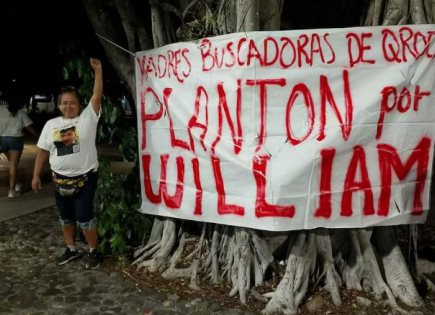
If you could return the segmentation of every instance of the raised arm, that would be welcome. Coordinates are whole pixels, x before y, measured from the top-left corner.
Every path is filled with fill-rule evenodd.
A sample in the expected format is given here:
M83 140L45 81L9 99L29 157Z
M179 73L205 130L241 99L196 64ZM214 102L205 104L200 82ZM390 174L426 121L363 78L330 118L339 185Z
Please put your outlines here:
M90 64L94 72L94 80L93 93L91 97L91 102L93 109L96 114L99 114L101 106L103 90L103 81L102 64L100 60L95 58L91 58L90 60Z

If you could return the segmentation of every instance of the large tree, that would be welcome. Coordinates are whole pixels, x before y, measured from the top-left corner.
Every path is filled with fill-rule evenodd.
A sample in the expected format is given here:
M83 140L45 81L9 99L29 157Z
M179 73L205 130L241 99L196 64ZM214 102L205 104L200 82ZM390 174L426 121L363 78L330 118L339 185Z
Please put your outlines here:
M256 296L255 287L265 281L268 270L280 271L279 276L280 281L275 291L266 295L265 314L295 314L311 285L322 283L336 305L341 305L340 288L372 291L380 298L385 295L393 308L399 310L397 299L409 306L420 306L424 303L415 286L416 278L403 256L397 240L394 227L382 227L362 229L320 229L276 233L238 227L204 223L198 227L198 223L186 223L170 218L156 218L148 242L136 251L134 265L155 272L161 272L164 277L185 277L190 279L191 288L198 288L198 276L208 277L214 284L226 280L233 286L230 295L238 294L242 303L247 303L249 293ZM303 28L435 23L435 0L348 0L326 1L315 0L303 1L299 4L281 0L170 0L166 1L150 0L146 3L138 0L81 0L97 33L131 52L141 51L175 42L241 31L273 30ZM134 61L132 55L105 40L101 40L109 61L118 74L129 86L131 93L135 95ZM191 237L192 225L200 232L197 237ZM286 261L285 269L280 270L278 260ZM190 254L185 252L189 246ZM181 259L183 268L179 267Z

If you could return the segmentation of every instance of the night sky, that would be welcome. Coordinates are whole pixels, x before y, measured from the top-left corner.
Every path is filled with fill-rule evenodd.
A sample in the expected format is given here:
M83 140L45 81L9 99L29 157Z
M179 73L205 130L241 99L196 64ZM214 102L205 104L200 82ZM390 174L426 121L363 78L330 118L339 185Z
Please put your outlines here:
M58 87L62 84L62 66L69 57L78 54L83 54L87 56L101 56L101 47L83 8L80 0L61 0L59 1L15 1L0 1L0 30L2 42L1 46L0 83L3 88L9 84L15 84L27 94L32 94L38 92L57 92Z
M16 85L23 89L25 94L34 94L38 91L46 93L57 93L59 86L64 85L62 74L62 67L68 59L75 55L105 57L98 39L93 30L80 0L45 0L39 1L13 0L2 0L0 4L0 32L1 44L0 67L0 90L15 80ZM343 0L354 5L345 6L346 10L337 8L341 1L333 2L336 6L322 0L314 0L312 1L299 2L299 10L286 10L294 15L292 19L294 28L327 27L338 26L357 25L360 14L362 0ZM324 17L327 7L330 14L326 14L330 19ZM294 2L286 1L287 6Z

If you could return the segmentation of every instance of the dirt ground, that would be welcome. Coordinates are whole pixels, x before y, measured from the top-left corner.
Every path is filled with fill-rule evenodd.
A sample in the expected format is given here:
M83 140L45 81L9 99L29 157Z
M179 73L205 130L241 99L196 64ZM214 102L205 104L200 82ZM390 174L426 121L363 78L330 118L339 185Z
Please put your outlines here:
M189 289L189 280L166 280L156 273L152 274L142 271L138 272L126 262L120 261L116 256L106 260L105 267L111 271L115 269L132 279L137 285L152 286L163 292L176 294L187 300L192 300L199 297L206 300L212 300L224 306L258 314L264 309L265 303L259 301L250 294L247 305L240 304L238 295L230 298L229 293L231 289L228 285L213 285L208 282L200 282L201 292ZM318 286L314 292L309 292L298 313L302 315L315 314L347 314L395 314L385 298L381 300L377 300L369 293L341 289L342 306L338 307L334 305L328 293ZM418 236L418 257L424 259L435 262L435 213L430 215L426 223L417 226ZM412 314L419 315L430 315L435 314L435 287L431 291L422 281L417 287L425 303L424 307L416 309L411 309L399 303L400 307ZM398 228L403 255L407 258L410 253L408 245L408 226L403 226ZM278 283L271 280L256 289L259 293L274 291ZM435 283L435 274L427 275L431 281ZM319 305L314 312L312 308L314 304Z

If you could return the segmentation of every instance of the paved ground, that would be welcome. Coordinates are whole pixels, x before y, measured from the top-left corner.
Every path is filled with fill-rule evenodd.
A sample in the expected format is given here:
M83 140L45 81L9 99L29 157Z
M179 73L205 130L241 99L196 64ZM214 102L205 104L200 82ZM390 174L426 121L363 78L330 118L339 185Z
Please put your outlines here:
M0 172L0 315L25 315L94 314L181 314L185 315L192 314L244 314L237 310L224 308L215 302L198 299L183 302L177 295L159 292L151 287L139 287L129 278L121 273L102 270L89 271L84 269L82 259L71 262L63 266L57 266L54 262L56 257L63 249L63 242L53 202L53 188L49 180L49 169L44 170L45 183L43 191L37 194L29 190L35 150L35 146L26 144L23 158L19 168L21 181L26 189L20 196L14 199L7 198L7 162L1 161Z
M185 315L192 314L243 314L239 310L225 309L215 302L198 299L190 301L183 301L176 295L157 292L154 288L139 287L129 278L120 273L101 270L90 271L83 268L83 259L71 262L63 266L57 266L54 262L56 257L63 245L54 207L50 207L26 215L0 222L0 314L33 315L86 314L181 314Z
M22 158L18 168L18 175L19 181L22 185L22 192L19 198L8 198L8 182L9 178L8 173L9 166L6 157L0 153L0 222L6 220L29 213L44 208L54 205L53 190L53 186L49 180L50 176L48 165L44 168L42 177L44 183L42 191L36 195L31 190L31 179L33 168L34 159L36 152L36 146L33 144L26 144L24 149Z

